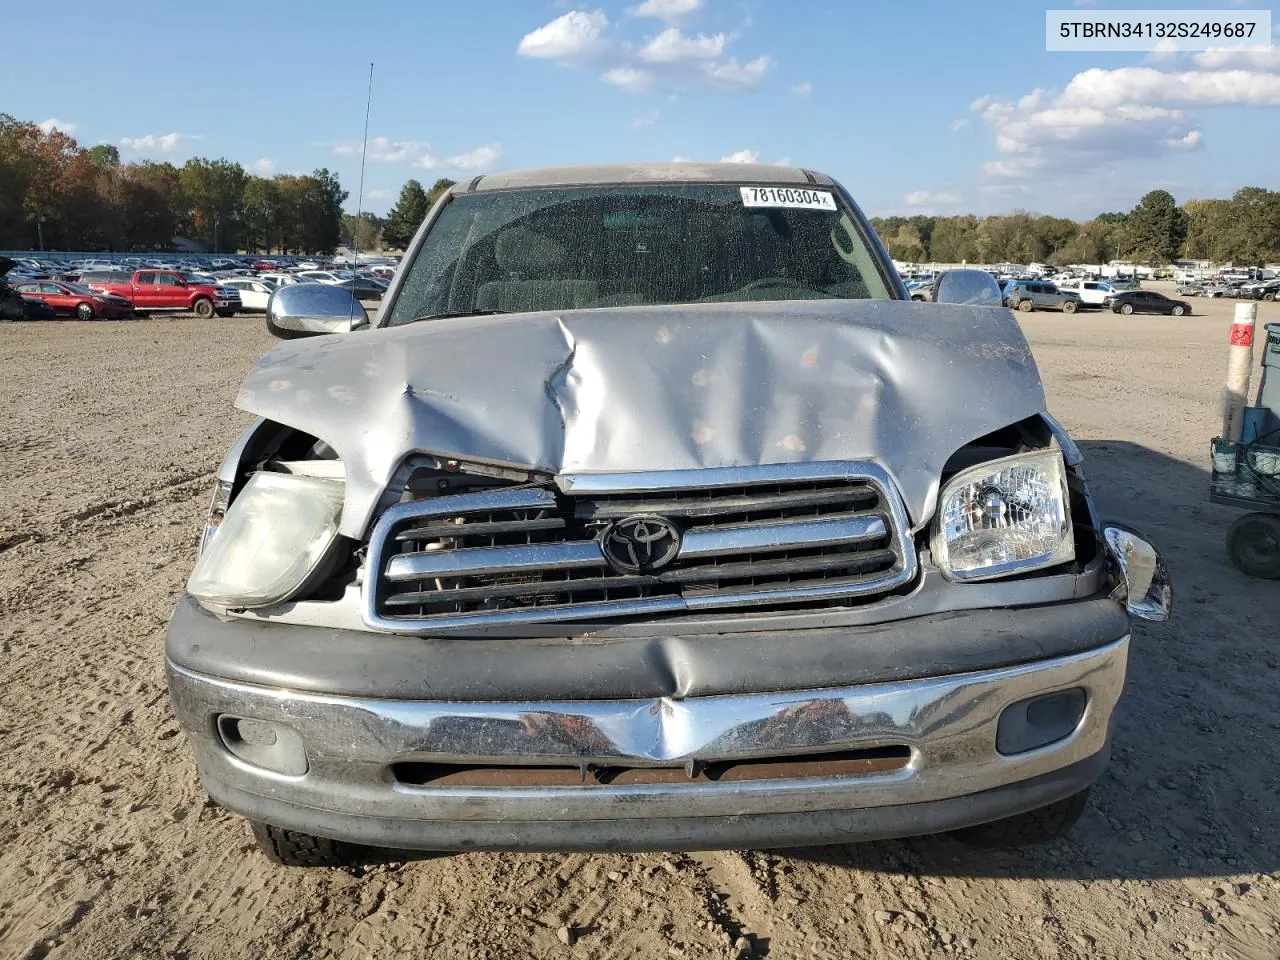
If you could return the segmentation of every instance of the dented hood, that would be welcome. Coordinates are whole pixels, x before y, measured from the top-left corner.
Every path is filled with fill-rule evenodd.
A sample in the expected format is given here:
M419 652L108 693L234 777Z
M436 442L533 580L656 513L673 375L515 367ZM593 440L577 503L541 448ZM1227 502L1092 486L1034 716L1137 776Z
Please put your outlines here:
M342 533L362 537L388 483L405 457L415 452L506 465L552 475L667 470L817 461L872 460L895 479L914 525L931 515L945 461L966 442L1044 410L1043 388L1027 343L1011 313L1002 308L871 300L825 300L596 309L451 319L282 343L263 357L240 391L236 406L325 440L344 461L347 485Z

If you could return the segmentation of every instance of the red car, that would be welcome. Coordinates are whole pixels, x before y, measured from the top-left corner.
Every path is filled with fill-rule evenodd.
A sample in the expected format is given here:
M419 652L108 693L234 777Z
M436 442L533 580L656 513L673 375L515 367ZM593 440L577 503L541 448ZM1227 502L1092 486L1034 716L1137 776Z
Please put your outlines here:
M129 300L115 295L100 293L80 284L49 280L23 282L15 285L15 289L26 299L36 299L44 301L56 314L73 316L80 320L109 319L126 319L133 316L133 306Z

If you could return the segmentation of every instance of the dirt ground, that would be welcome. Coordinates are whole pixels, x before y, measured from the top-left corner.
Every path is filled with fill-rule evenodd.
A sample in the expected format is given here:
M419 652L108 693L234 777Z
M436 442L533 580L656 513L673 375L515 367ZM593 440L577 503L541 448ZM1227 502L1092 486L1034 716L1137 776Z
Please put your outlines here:
M0 957L70 958L470 957L1151 957L1190 956L1268 958L1280 957L1280 584L1249 580L1227 564L1222 539L1236 512L1207 503L1208 442L1219 429L1218 397L1232 303L1196 301L1197 315L1181 318L1038 314L1023 317L1055 412L1082 444L1101 510L1146 530L1167 554L1179 599L1172 624L1136 628L1129 684L1115 730L1116 755L1074 834L1048 847L1007 854L974 852L944 837L825 849L680 855L465 855L355 871L289 871L257 854L243 821L206 803L188 749L168 708L162 664L165 624L192 562L217 463L249 418L231 407L240 380L271 342L260 319L155 318L131 323L49 323L0 326L0 757ZM1280 304L1265 303L1260 320L1280 323Z

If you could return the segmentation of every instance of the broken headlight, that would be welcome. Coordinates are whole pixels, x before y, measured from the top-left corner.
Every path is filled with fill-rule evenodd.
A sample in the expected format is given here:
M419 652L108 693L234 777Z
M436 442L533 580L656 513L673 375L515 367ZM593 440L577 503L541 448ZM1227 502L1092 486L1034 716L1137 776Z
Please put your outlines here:
M221 606L255 608L281 602L296 594L319 568L336 539L344 496L343 482L267 471L254 473L234 501L227 508L214 537L208 539L186 588L193 597Z
M942 490L932 544L933 559L948 579L964 581L984 580L1046 567L1075 559L1074 544L1064 462L1059 449L1022 454L980 464L956 474Z

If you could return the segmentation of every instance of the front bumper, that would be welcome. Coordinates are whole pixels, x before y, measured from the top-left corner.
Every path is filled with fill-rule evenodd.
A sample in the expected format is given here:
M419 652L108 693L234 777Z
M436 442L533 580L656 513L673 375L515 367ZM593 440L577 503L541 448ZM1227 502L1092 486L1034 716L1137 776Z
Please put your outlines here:
M1098 776L1106 760L1112 712L1124 686L1128 636L1083 652L1002 668L899 681L784 692L680 698L506 702L457 702L336 696L222 680L168 662L172 703L195 749L202 782L214 800L250 818L337 839L412 849L693 849L840 842L936 832L1016 814L1078 792ZM700 762L810 756L887 747L906 748L908 760L897 769L854 776L805 776L711 782L583 783L571 785L455 786L416 785L395 774L406 763L495 767L676 768ZM1083 689L1088 701L1075 731L1047 746L1006 757L996 750L997 724L1006 706L1041 693ZM279 724L295 732L306 753L305 774L277 774L231 754L217 723L224 714Z

